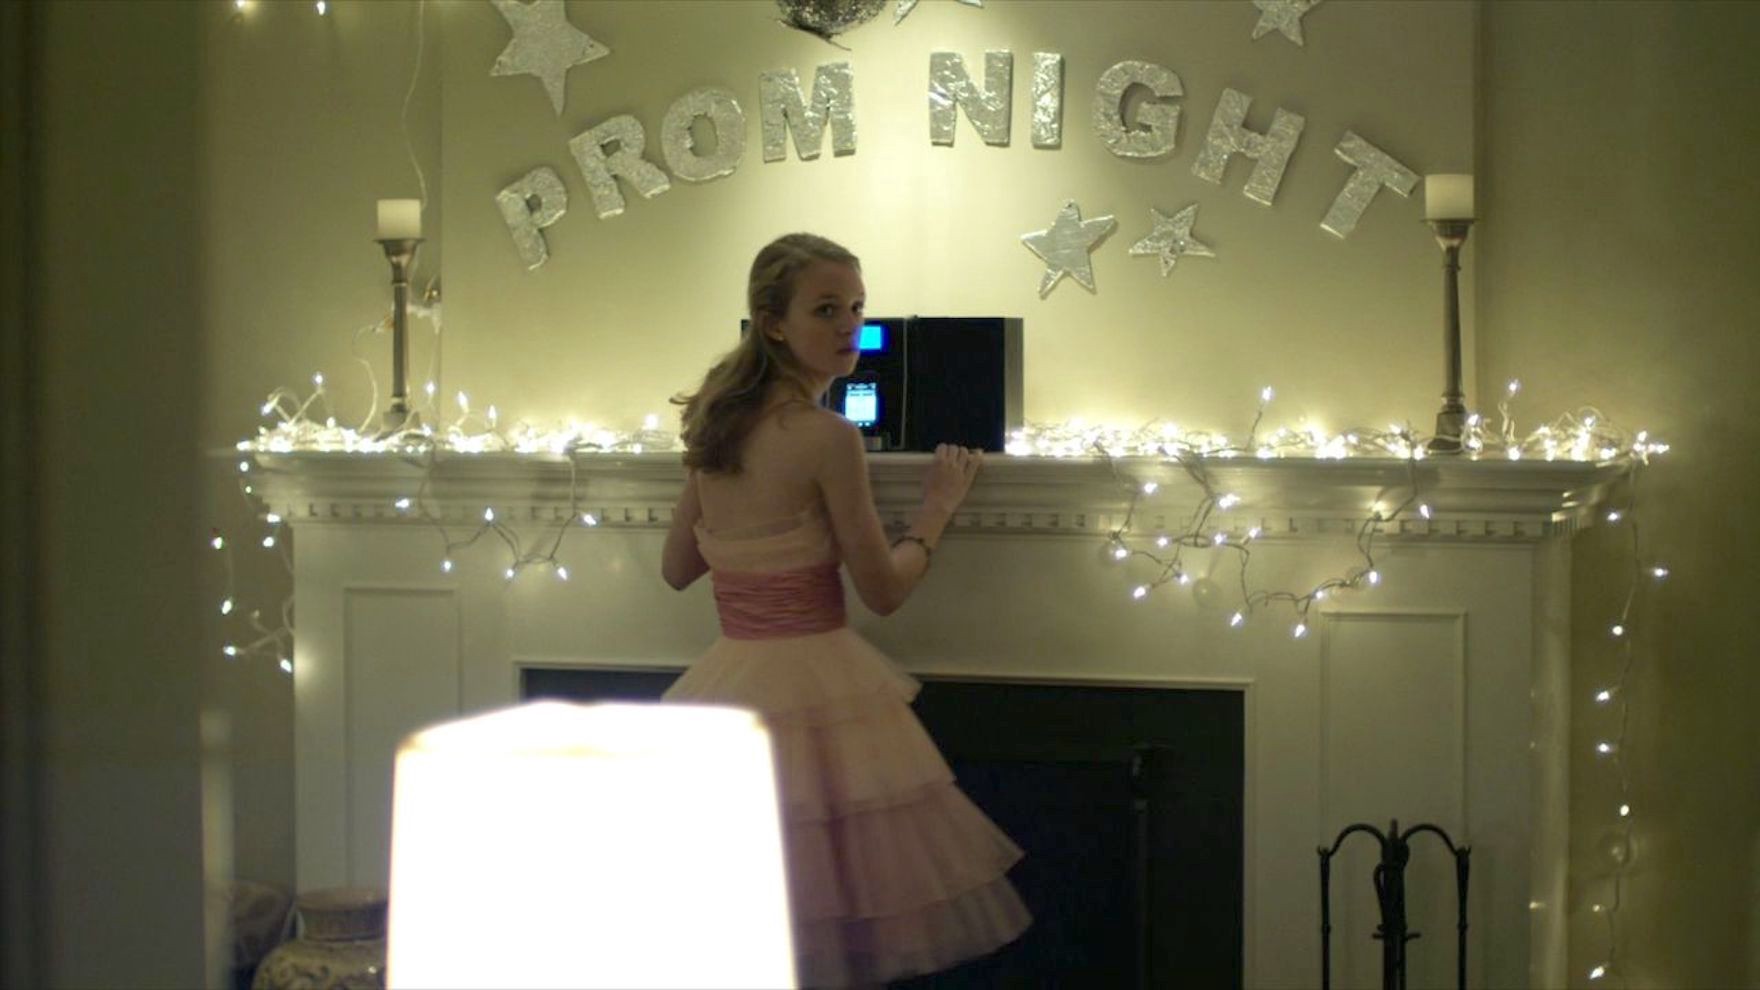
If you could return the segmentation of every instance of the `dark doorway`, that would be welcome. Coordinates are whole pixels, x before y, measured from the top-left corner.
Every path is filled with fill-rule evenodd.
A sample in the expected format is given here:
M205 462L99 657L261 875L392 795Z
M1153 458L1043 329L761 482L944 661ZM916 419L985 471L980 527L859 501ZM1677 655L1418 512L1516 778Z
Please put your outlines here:
M1000 952L955 969L895 984L913 990L1007 986L1238 987L1242 984L1244 711L1239 691L1147 688L926 678L916 712L951 763L962 787L1027 853L1011 877L1036 919L1026 936ZM652 700L678 675L676 671L533 668L523 672L523 695L578 700Z

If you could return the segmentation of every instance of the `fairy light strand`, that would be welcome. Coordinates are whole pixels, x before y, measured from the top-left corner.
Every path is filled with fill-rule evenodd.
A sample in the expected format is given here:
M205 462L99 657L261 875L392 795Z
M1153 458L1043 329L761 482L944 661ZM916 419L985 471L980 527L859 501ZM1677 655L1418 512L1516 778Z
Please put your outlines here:
M257 658L274 660L284 673L291 673L294 641L293 598L291 593L284 597L277 611L278 624L270 625L263 621L260 609L241 608L237 587L237 570L233 554L234 541L228 540L220 529L214 528L208 541L209 547L221 556L225 584L218 608L228 627L234 627L242 621L250 636L241 643L229 633L220 652L230 660ZM285 521L278 514L271 512L264 516L266 532L258 541L264 549L275 551L288 575L293 575L293 564L289 542L279 537ZM249 481L249 461L241 461L236 483L242 498L254 514L259 504Z
M528 567L548 565L561 580L569 580L569 572L560 560L561 546L569 531L579 525L594 527L598 525L597 517L581 508L579 490L578 466L574 458L569 458L569 511L561 521L553 525L551 534L534 539L532 549L527 549L517 531L495 513L493 505L485 507L481 524L465 537L455 537L439 513L429 508L428 498L438 451L430 446L424 455L422 480L414 495L398 498L393 507L404 513L414 513L415 517L434 528L442 541L441 572L452 573L456 552L472 545L486 535L493 534L509 549L510 561L503 573L509 581ZM549 549L540 549L546 541Z
M1011 438L1010 453L1070 456L1087 449L1105 458L1116 480L1131 492L1123 523L1109 533L1110 557L1120 562L1139 556L1158 567L1149 583L1133 582L1131 597L1139 602L1170 581L1183 586L1191 581L1182 559L1186 549L1230 549L1238 554L1241 602L1227 618L1230 628L1240 628L1255 610L1274 603L1290 603L1295 614L1291 637L1306 638L1310 608L1333 591L1381 583L1374 557L1374 538L1414 504L1423 520L1434 519L1434 509L1420 492L1415 464L1425 456L1421 437L1397 426L1385 431L1357 430L1331 436L1283 428L1261 441L1257 432L1274 391L1265 388L1244 444L1232 443L1219 434L1187 432L1154 423L1134 431L1108 430L1077 423L1019 431ZM1236 495L1218 492L1205 467L1206 460L1249 456L1274 459L1293 453L1317 457L1395 454L1407 462L1406 497L1390 509L1379 499L1357 530L1357 548L1363 563L1307 592L1252 590L1247 577L1255 528L1239 539L1236 528L1210 526L1213 515L1241 503ZM1590 983L1627 985L1618 964L1625 879L1632 862L1637 821L1626 754L1632 701L1628 684L1637 649L1633 612L1640 588L1668 579L1669 567L1643 558L1637 510L1638 477L1651 458L1670 449L1643 431L1628 437L1591 406L1542 425L1523 437L1509 411L1521 384L1512 380L1498 402L1499 424L1492 430L1477 412L1469 417L1466 443L1468 459L1499 456L1514 461L1529 457L1624 464L1625 500L1602 515L1604 523L1628 527L1630 576L1620 610L1606 628L1620 655L1615 679L1593 695L1597 706L1614 708L1615 734L1596 743L1593 752L1610 766L1618 791L1618 803L1610 805L1616 836L1607 904L1595 904L1592 912L1604 919L1607 946L1603 958L1586 972ZM1145 536L1132 531L1140 503L1162 491L1159 482L1135 482L1120 475L1117 458L1121 452L1138 457L1158 457L1181 468L1202 493L1183 531ZM1150 541L1155 549L1130 543Z
M1419 486L1418 462L1426 460L1425 438L1407 426L1327 432L1310 423L1260 433L1274 390L1264 389L1244 442L1211 431L1190 431L1157 419L1135 429L1083 423L1037 424L1011 434L1005 452L1018 457L1103 457L1115 479L1132 493L1122 523L1105 534L1112 558L1146 560L1156 568L1149 580L1131 583L1132 599L1145 600L1165 585L1188 586L1193 582L1185 554L1202 549L1237 554L1239 603L1227 612L1229 627L1242 628L1253 614L1275 605L1288 605L1293 613L1290 635L1299 640L1311 635L1311 607L1339 592L1380 585L1376 540L1409 511L1432 521L1439 507ZM417 440L391 443L368 432L379 397L370 362L363 360L372 389L372 411L358 430L338 426L321 375L307 398L286 387L271 392L260 411L278 421L237 445L242 453L336 451L418 457L423 473L415 492L395 501L397 511L434 528L441 541L440 571L454 574L460 552L492 534L508 551L501 573L509 580L531 567L549 567L560 581L571 578L560 552L570 529L600 522L581 507L577 455L678 450L678 435L648 415L638 430L619 430L574 421L546 430L518 420L504 427L494 405L479 414L462 391L457 397L458 414L448 423L437 411L437 374L425 388L433 415ZM1637 818L1624 754L1630 722L1629 679L1638 639L1632 615L1639 587L1668 578L1668 567L1641 559L1635 486L1641 468L1669 448L1642 431L1629 437L1593 407L1584 407L1521 434L1510 411L1520 383L1512 382L1498 401L1498 423L1471 413L1464 438L1464 459L1540 459L1625 464L1627 499L1603 518L1608 524L1629 527L1633 575L1621 608L1607 628L1621 658L1615 680L1595 693L1597 707L1612 708L1616 729L1602 755L1615 775L1619 799L1611 808L1620 845L1610 880L1608 902L1593 911L1606 920L1606 957L1589 970L1590 982L1622 984L1619 918ZM1257 528L1218 524L1218 518L1243 503L1239 495L1219 489L1208 464L1246 457L1336 459L1363 457L1404 461L1406 483L1379 496L1356 529L1357 563L1305 590L1254 589L1248 575ZM568 513L527 545L504 515L486 511L482 522L460 537L430 502L438 456L489 452L566 454L570 469ZM1125 478L1119 462L1124 457L1155 459L1178 467L1202 494L1181 529L1146 533L1135 529L1142 500L1164 495L1164 483ZM293 632L290 595L283 604L280 627L265 626L255 611L248 612L255 639L224 647L230 656L273 656L290 673ZM247 499L253 495L248 460L241 461L240 486ZM433 324L438 349L440 319L438 302L420 312ZM226 599L237 602L229 555ZM291 571L286 539L277 544ZM282 524L277 519L267 533L273 538Z
M1637 655L1638 630L1633 625L1633 612L1640 590L1670 577L1668 566L1644 559L1637 510L1638 481L1644 462L1636 458L1629 464L1625 482L1626 497L1622 506L1606 513L1607 522L1627 528L1631 567L1624 597L1616 619L1608 626L1619 657L1613 681L1597 689L1593 697L1597 707L1611 708L1615 730L1611 738L1599 740L1595 747L1598 754L1605 754L1618 792L1618 803L1612 809L1614 833L1619 846L1613 851L1607 903L1594 905L1592 912L1604 919L1606 947L1601 960L1590 967L1587 976L1592 984L1627 986L1626 976L1619 965L1621 944L1619 916L1623 903L1626 876L1632 864L1637 817L1633 809L1631 777L1624 756L1629 740L1631 697L1628 683Z
M1123 477L1105 436L1091 438L1092 450L1106 460L1114 479L1132 493L1121 523L1108 534L1111 558L1121 562L1137 556L1155 565L1154 577L1133 587L1132 598L1141 601L1163 585L1190 583L1184 558L1186 550L1229 550L1237 553L1240 606L1229 614L1228 626L1239 629L1255 611L1279 603L1288 603L1296 615L1290 631L1293 638L1306 638L1310 608L1330 593L1380 583L1373 549L1377 535L1420 498L1416 467L1425 447L1409 428L1395 426L1386 431L1350 431L1351 443L1373 443L1379 450L1402 453L1407 469L1406 496L1390 511L1379 497L1357 530L1355 545L1363 562L1342 575L1327 579L1305 591L1253 589L1248 581L1252 542L1262 534L1258 525L1245 529L1212 523L1216 513L1229 511L1242 502L1238 495L1218 491L1205 463L1243 456L1280 457L1296 443L1297 432L1283 427L1262 441L1257 433L1276 391L1268 386L1263 390L1245 441L1236 445L1217 434L1193 435L1151 426L1137 431L1137 439L1125 443L1137 457L1146 454L1140 437L1153 434L1152 452L1180 468L1202 493L1186 524L1176 532L1158 531L1151 536L1135 533L1133 527L1141 500L1157 495L1162 487L1155 481L1137 483ZM1332 439L1305 434L1314 449L1332 445ZM1068 442L1060 439L1059 450Z

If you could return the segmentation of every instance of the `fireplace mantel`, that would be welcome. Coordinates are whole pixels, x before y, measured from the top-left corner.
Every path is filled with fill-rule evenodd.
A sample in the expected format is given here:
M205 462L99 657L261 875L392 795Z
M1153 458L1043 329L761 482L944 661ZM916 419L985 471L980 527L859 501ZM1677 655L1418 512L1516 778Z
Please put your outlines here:
M1416 461L1361 457L1345 459L1251 458L1206 459L1201 463L1214 489L1241 497L1229 518L1231 527L1259 526L1267 538L1356 532L1378 500L1394 507L1415 489L1432 510L1429 520L1410 510L1381 527L1384 535L1401 539L1536 540L1572 531L1584 523L1620 470L1619 465L1564 461L1428 458ZM258 453L258 493L272 509L296 524L395 522L412 518L394 503L419 491L430 514L449 524L471 525L491 506L508 525L554 523L588 511L603 525L664 528L685 475L677 453L560 455L515 453L441 454L434 458L332 452ZM972 532L1085 535L1110 531L1124 521L1134 483L1154 481L1162 486L1156 497L1140 501L1136 523L1153 530L1183 517L1201 491L1180 466L1162 458L1040 458L991 455L953 526ZM918 501L927 454L889 454L870 457L871 481L883 518L902 522Z
M1246 582L1227 550L1187 551L1193 586L1164 585L1139 602L1130 593L1148 562L1113 560L1104 537L1122 524L1143 481L1160 487L1135 505L1134 533L1181 527L1203 493L1179 465L1158 459L1048 459L992 456L946 537L924 589L884 621L851 603L850 623L908 671L927 677L1240 691L1245 715L1244 970L1246 986L1317 986L1319 952L1316 850L1350 822L1432 821L1474 847L1469 968L1474 986L1563 983L1568 804L1570 532L1590 522L1623 465L1466 459L1211 459L1202 463L1215 492L1239 495L1239 505L1211 519L1236 534L1259 526ZM297 877L300 888L386 883L393 751L401 737L426 724L518 701L522 671L536 667L679 670L716 634L707 581L677 595L659 578L660 549L684 475L677 454L443 454L428 458L336 452L251 453L254 491L294 529L296 636L294 663ZM1346 846L1334 864L1334 971L1343 986L1376 982L1379 962L1368 852ZM1413 956L1413 984L1452 983L1452 865L1416 853L1408 876L1414 927L1429 933ZM1313 607L1299 636L1287 605L1255 609L1246 623L1230 624L1243 587L1304 591L1363 563L1357 536L1378 501L1389 510L1406 502L1416 484L1420 502L1379 525L1377 586L1335 593ZM927 455L871 456L872 483L883 517L900 523L916 505ZM560 534L555 567L504 577L512 547L497 537L449 547L434 522L459 541L481 526L486 507L529 548Z

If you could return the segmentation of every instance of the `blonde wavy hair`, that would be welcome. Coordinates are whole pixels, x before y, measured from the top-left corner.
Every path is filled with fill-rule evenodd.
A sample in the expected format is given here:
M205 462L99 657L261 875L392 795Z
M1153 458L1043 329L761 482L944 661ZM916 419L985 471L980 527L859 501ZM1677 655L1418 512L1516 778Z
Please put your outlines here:
M675 397L670 401L681 406L682 435L685 445L684 464L689 468L715 473L740 473L743 443L762 414L773 383L787 382L799 388L802 397L812 402L801 367L786 343L772 338L767 331L785 318L801 272L817 261L830 261L861 269L858 257L830 239L807 233L792 233L775 239L759 251L751 266L746 292L750 323L739 344L710 367L697 391Z

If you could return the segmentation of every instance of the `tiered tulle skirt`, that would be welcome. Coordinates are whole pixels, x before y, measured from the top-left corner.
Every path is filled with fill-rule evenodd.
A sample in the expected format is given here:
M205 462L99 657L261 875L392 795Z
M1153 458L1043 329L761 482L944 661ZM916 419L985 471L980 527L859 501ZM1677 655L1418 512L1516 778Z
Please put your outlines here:
M879 982L931 972L983 955L1017 938L1031 919L1005 875L1022 851L959 790L944 759L908 706L920 686L853 632L844 628L814 635L764 640L721 639L667 691L666 700L741 706L761 712L772 734L783 815L799 982L804 986L838 986Z

